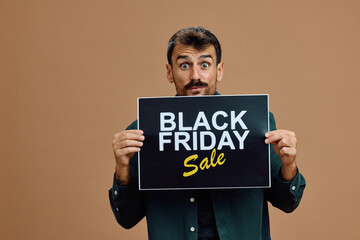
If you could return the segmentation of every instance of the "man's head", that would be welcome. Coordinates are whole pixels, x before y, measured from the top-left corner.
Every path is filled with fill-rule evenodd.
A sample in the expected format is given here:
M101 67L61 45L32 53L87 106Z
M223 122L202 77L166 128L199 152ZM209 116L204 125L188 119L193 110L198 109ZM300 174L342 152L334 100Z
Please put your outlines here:
M169 41L168 49L167 53L168 63L166 64L168 81L175 84L175 87L178 95L182 96L193 95L213 95L216 91L217 82L221 81L223 74L223 62L221 62L221 46L214 34L210 32L210 31L200 27L189 27L181 30L174 34Z

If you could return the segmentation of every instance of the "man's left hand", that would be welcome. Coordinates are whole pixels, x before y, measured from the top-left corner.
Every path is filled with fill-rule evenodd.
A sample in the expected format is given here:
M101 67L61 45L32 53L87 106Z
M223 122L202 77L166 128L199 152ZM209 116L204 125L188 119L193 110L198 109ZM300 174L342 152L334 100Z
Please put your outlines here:
M276 131L267 132L265 135L266 138L265 141L266 144L272 144L275 152L280 158L282 162L282 169L281 171L283 179L287 181L291 181L295 176L297 172L296 161L295 163L296 155L296 147L297 141L295 133L291 131L287 130L274 130Z

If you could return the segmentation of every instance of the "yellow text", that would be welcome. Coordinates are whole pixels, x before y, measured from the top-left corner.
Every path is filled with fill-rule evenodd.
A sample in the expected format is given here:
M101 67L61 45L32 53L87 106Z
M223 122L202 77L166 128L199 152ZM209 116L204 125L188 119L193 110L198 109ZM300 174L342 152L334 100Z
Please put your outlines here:
M216 150L215 147L212 151L210 158L210 161L206 156L200 163L198 167L196 164L191 164L188 162L192 161L196 161L198 158L198 154L195 154L188 157L184 160L184 166L187 168L192 168L192 170L188 171L183 173L183 177L188 177L193 175L196 174L199 169L202 170L208 169L211 167L215 167L218 165L223 165L226 160L224 157L224 153L220 153L217 158L216 161L214 161L216 156Z

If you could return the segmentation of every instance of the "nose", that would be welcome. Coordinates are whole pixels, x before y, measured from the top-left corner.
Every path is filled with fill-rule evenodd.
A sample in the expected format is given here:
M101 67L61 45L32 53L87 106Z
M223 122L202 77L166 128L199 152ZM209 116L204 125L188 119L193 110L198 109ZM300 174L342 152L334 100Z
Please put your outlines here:
M191 70L190 76L191 80L196 81L200 80L200 75L199 70L195 67L197 66L193 66Z

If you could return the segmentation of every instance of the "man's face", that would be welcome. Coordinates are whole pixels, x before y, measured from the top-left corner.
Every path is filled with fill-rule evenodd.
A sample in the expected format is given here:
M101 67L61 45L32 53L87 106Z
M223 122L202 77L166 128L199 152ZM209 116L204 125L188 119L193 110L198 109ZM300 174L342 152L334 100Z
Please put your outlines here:
M168 63L166 64L168 81L175 84L176 91L179 96L213 95L216 91L217 82L221 82L223 75L223 61L216 66L216 54L214 46L211 45L203 50L197 50L191 46L180 44L176 44L172 54L172 66Z

